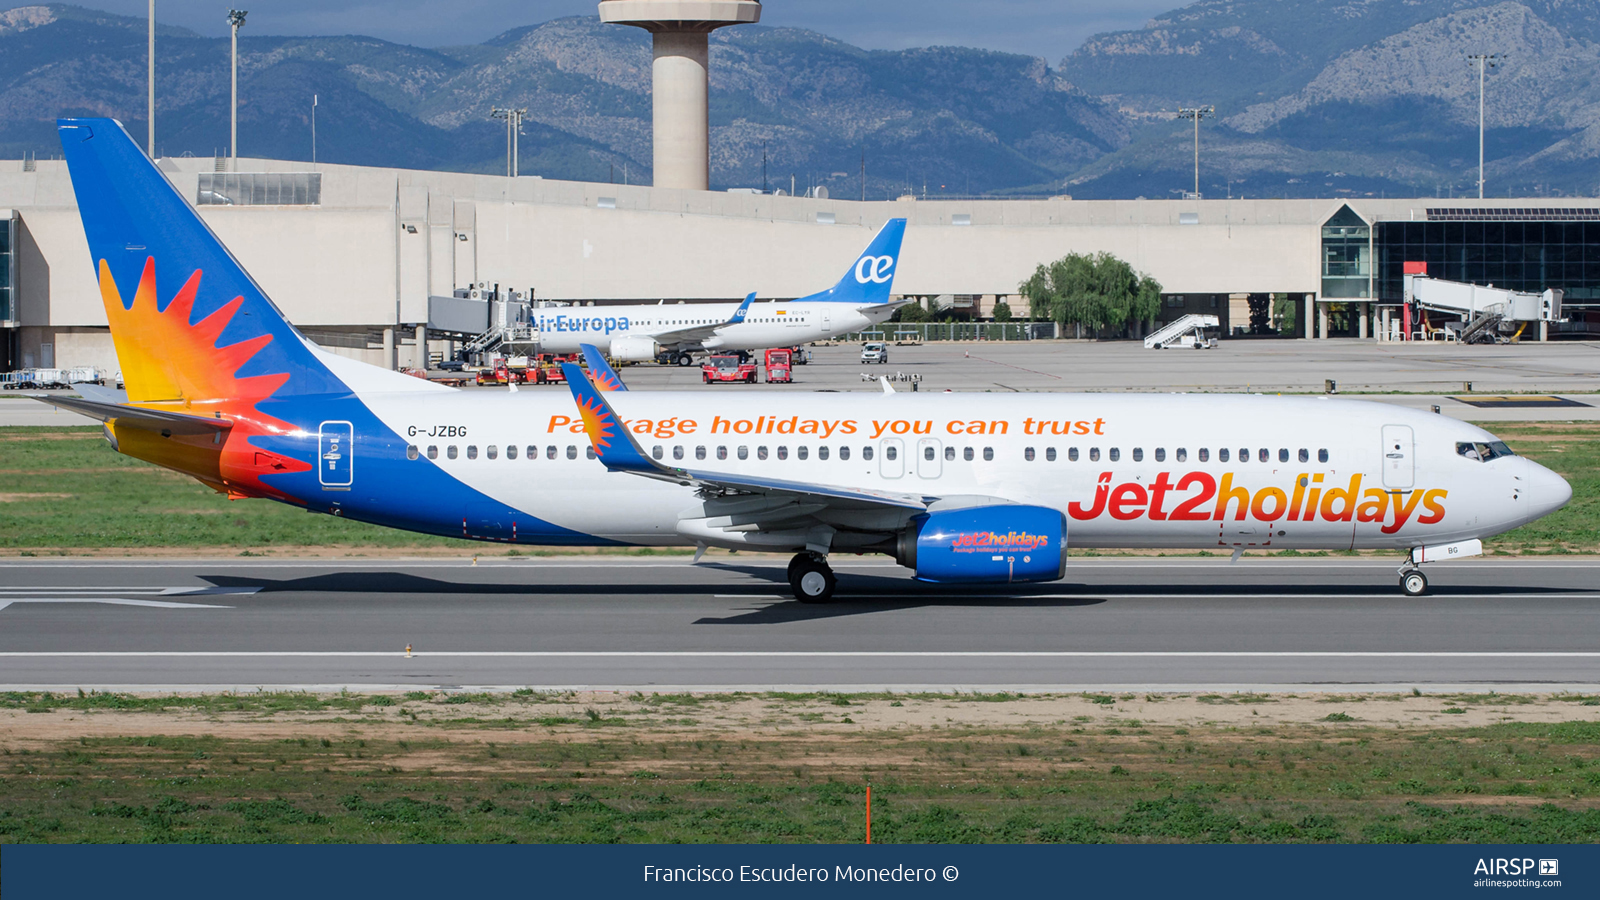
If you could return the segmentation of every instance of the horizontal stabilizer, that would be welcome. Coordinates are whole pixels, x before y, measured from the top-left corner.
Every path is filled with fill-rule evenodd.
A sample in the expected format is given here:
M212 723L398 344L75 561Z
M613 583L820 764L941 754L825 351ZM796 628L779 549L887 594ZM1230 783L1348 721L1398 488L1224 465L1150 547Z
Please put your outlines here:
M170 434L211 435L231 429L232 422L225 419L210 418L162 410L154 410L81 398L38 394L27 394L33 399L107 423L114 421L148 430Z

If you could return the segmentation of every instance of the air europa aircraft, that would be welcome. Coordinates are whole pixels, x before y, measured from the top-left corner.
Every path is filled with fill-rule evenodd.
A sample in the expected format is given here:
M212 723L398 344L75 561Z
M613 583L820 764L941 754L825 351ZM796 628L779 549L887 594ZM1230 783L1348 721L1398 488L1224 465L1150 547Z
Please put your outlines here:
M420 532L515 544L725 547L794 553L788 580L802 601L828 600L837 585L827 561L832 552L887 553L924 581L966 583L1044 582L1064 576L1069 543L1079 547L1389 549L1408 551L1400 583L1408 594L1427 590L1421 565L1482 552L1480 541L1557 509L1571 497L1567 483L1470 423L1379 404L1339 400L1205 395L620 392L609 369L592 381L576 366L567 370L570 393L465 391L447 388L330 354L300 336L113 119L69 119L58 124L128 394L39 398L99 418L118 451L185 473L234 498L267 498L323 513Z
M583 343L596 346L618 361L647 361L666 356L684 366L692 364L694 350L747 350L776 346L792 346L876 327L907 301L892 301L890 293L907 220L890 219L832 288L798 299L753 303L754 293L738 304L668 304L595 307L550 307L533 310L533 324L539 329L541 349L557 353L575 353Z

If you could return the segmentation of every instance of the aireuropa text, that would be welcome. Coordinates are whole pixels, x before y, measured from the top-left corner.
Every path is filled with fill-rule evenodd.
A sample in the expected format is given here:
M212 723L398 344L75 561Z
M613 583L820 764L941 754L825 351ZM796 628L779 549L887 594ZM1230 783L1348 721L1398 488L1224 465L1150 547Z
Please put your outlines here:
M645 865L643 879L647 882L731 882L761 883L796 882L826 882L832 880L844 882L933 882L938 880L937 870L930 868L917 868L904 866L871 868L836 866L832 873L824 867L809 868L792 865L784 867L739 866L737 870L731 867L711 868L701 866L689 867L664 867Z

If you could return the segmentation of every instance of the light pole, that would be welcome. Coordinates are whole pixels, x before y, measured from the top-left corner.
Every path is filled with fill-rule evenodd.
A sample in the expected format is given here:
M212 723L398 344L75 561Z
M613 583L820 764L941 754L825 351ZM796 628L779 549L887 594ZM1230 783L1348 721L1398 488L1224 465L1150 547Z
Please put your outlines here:
M1478 178L1478 197L1483 200L1484 192L1484 113L1485 77L1487 69L1499 66L1505 58L1505 54L1480 54L1467 55L1468 66L1476 68L1479 76L1479 155Z
M1208 105L1202 107L1186 108L1179 108L1178 119L1192 119L1194 123L1194 196L1196 200L1200 198L1198 151L1199 122L1203 118L1214 116L1215 112L1214 106Z
M311 111L311 161L314 166L317 160L316 137L316 114L318 103L318 95L314 93Z
M237 173L237 91L238 31L244 25L247 11L234 9L229 9L227 16L231 31L231 104L230 129L231 139L230 146L231 170Z
M491 112L491 117L505 120L507 124L507 175L514 178L518 176L518 159L519 153L518 138L522 122L528 112L526 108L514 108L506 109L494 108Z
M156 27L155 16L155 0L149 0L147 61L148 65L147 82L148 130L147 154L154 159L155 125L155 34Z

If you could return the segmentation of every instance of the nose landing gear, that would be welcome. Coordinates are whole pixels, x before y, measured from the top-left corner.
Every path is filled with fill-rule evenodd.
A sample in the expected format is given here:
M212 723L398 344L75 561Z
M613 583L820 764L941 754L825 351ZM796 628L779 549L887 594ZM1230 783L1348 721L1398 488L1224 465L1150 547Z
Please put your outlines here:
M1407 596L1414 597L1424 596L1427 592L1429 583L1424 573L1419 569L1402 569L1399 583L1402 590Z
M824 603L831 599L837 585L836 577L827 563L826 558L818 554L807 552L796 555L789 563L787 573L789 582L797 600L803 603Z

